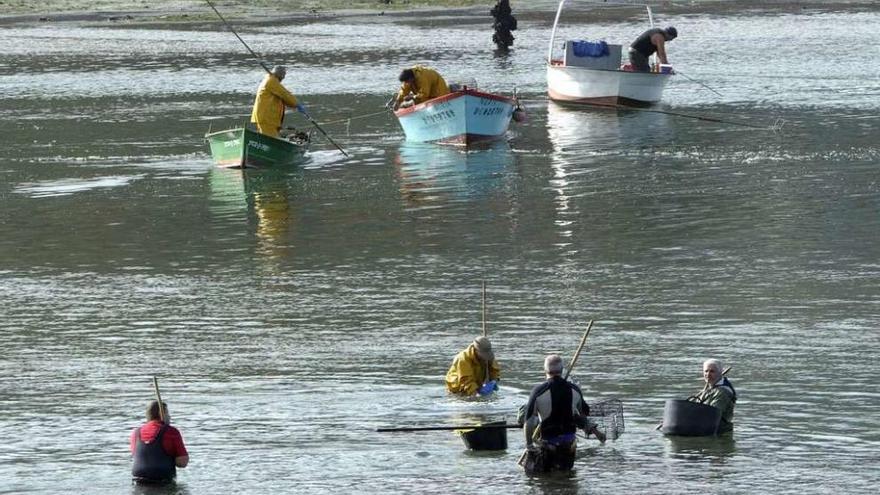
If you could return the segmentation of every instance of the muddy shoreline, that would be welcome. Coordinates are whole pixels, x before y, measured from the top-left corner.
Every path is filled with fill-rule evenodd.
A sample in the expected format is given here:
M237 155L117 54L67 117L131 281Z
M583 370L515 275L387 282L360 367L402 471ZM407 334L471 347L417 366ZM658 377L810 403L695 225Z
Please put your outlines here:
M28 6L25 0L0 0L0 25L47 23L78 23L152 28L211 29L219 27L217 16L204 1L176 0L162 0L153 2L125 0L90 1L78 0L45 0L38 10ZM486 17L493 1L456 0L435 1L413 0L348 0L310 1L294 0L260 1L226 0L214 3L227 19L239 25L270 25L306 20L311 22L334 18L355 17L388 16L403 21L426 22L426 11L447 17ZM872 0L805 1L741 0L734 2L723 0L694 0L686 3L654 2L652 7L666 16L697 15L740 15L758 12L773 14L843 11L850 12L880 11L880 3ZM534 2L512 2L514 13L521 21L548 21L548 13L553 14L557 1L538 0ZM633 16L632 7L614 7L607 4L598 4L588 10L574 15L597 21L621 19Z

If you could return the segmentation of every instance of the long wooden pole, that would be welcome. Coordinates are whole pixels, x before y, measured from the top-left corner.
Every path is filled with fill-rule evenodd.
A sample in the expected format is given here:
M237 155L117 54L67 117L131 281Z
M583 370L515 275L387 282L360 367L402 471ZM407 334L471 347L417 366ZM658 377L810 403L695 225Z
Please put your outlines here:
M505 429L518 428L522 427L518 424L490 424L488 425L471 425L449 426L412 427L377 428L375 432L408 432L431 431L444 431L451 430L474 429L496 429L501 428Z
M481 295L482 303L482 334L485 338L488 336L487 323L487 316L486 293L486 283L484 279L482 282L482 291Z
M576 363L583 348L593 325L593 320L590 320L587 328L564 376L564 379L567 380L573 368ZM540 435L540 423L535 429L532 435L532 441L536 440ZM518 460L517 464L521 465L529 450L525 449Z
M218 16L221 20L226 26L244 46L264 69L267 73L271 73L270 69L265 65L261 57L257 55L237 33L233 28L216 8L210 0L206 0L207 3Z
M164 408L160 393L157 378L154 374L153 379L154 392L156 397L158 408L160 420L164 423L168 424L169 422L166 417Z
M311 116L310 114L304 112L303 115L327 138L329 142L335 146L344 156L349 157L348 153L345 152L341 146L337 144Z
M587 329L584 334L580 343L568 367L564 376L564 379L567 380L572 370L575 365L584 346L590 332L593 324L593 320L590 320Z

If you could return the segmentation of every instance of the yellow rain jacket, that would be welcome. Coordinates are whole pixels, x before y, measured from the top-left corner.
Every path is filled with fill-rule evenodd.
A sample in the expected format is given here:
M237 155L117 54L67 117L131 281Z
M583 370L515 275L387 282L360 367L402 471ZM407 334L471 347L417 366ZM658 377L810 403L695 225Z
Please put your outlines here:
M446 375L446 388L448 392L471 396L476 394L480 386L489 380L498 380L500 376L500 369L496 359L489 363L489 369L487 378L486 362L478 357L474 344L470 344L467 348L456 355Z
M284 115L285 107L294 107L298 104L296 97L282 85L275 75L267 74L258 89L251 116L251 122L255 124L260 133L274 137L278 136Z
M436 70L423 66L416 66L412 68L416 79L411 83L407 82L403 82L397 97L397 103L399 104L403 102L406 96L412 92L415 95L414 102L416 104L451 93L444 79Z

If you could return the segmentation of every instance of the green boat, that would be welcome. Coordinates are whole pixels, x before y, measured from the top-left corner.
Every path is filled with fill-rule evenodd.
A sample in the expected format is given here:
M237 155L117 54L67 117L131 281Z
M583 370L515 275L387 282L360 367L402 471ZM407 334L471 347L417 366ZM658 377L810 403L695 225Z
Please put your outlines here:
M209 144L213 158L216 164L222 167L233 168L265 168L295 164L303 161L311 137L305 132L293 132L285 138L277 138L268 136L246 127L235 128L206 134L205 139Z

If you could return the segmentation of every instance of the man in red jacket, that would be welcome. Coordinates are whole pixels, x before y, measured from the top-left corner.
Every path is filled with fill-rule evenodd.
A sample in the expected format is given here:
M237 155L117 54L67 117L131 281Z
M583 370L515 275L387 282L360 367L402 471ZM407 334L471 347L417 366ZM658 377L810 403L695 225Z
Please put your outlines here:
M158 401L151 401L146 410L146 423L132 431L130 438L130 449L133 458L132 475L135 481L141 483L153 483L157 484L168 483L176 479L176 467L185 468L190 459L179 430L170 425L167 405L163 402L162 406L164 414L160 414Z

